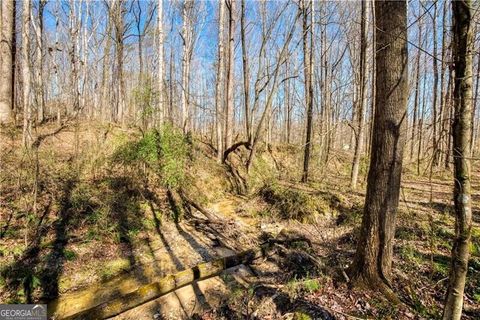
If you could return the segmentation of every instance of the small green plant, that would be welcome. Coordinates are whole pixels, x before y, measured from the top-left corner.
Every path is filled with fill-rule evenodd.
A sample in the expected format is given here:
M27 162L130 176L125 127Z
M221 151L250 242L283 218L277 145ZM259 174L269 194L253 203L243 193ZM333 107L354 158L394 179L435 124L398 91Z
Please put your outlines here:
M312 317L306 313L305 313L301 311L298 311L294 313L294 320L312 320Z
M303 279L299 279L295 276L287 283L286 288L287 293L290 297L293 300L297 299L301 295L313 293L318 291L321 289L321 285L318 279L307 276L307 277Z
M318 291L320 288L320 284L318 280L316 279L308 279L304 281L303 284L305 290L310 293Z
M138 140L127 142L119 147L113 156L113 162L120 163L126 165L144 164L156 173L160 178L165 187L173 189L181 186L185 180L185 168L188 157L188 144L187 140L182 133L171 126L167 125L160 131L153 129L148 131Z
M77 255L76 254L74 251L66 249L64 249L63 252L63 256L64 256L66 260L71 261L75 260Z

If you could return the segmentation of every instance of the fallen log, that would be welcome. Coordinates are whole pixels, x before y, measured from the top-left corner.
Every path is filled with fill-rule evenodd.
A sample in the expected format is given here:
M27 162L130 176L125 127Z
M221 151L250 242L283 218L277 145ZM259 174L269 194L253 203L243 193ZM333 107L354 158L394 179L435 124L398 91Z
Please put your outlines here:
M150 301L180 288L191 284L195 281L205 279L219 275L225 270L243 264L250 264L254 260L264 256L264 252L268 244L256 249L248 250L238 254L225 257L208 262L200 264L192 268L160 278L156 281L140 287L132 292L122 295L87 309L71 314L56 314L56 301L51 302L48 309L49 313L49 317L56 319L104 319L112 317Z
M270 239L258 248L244 251L240 253L216 259L209 262L202 263L189 269L184 270L174 274L167 275L127 293L122 294L106 301L101 302L88 308L79 310L74 308L72 313L57 310L59 303L59 299L50 302L47 309L49 314L49 318L76 320L83 319L87 320L92 319L105 319L115 316L181 288L190 285L195 281L207 279L219 275L225 270L242 264L247 265L251 264L254 260L265 257L270 247L283 243L289 243L303 241L310 244L309 239L303 238L298 238L281 240L275 239Z

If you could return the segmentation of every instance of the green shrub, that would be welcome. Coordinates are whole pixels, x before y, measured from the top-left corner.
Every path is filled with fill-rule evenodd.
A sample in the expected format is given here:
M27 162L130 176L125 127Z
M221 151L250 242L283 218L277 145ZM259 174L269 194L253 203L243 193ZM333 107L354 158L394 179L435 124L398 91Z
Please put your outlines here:
M137 164L145 164L157 174L161 179L163 185L168 188L176 188L182 185L185 180L185 168L188 156L188 144L186 139L182 133L172 127L167 125L160 131L153 129L146 132L141 139L127 142L119 147L113 156L113 162L131 166Z

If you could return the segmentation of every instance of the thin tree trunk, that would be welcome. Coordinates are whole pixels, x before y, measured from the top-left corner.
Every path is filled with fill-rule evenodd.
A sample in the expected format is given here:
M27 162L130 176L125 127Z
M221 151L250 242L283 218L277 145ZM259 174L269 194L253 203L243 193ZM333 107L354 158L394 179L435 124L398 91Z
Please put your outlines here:
M2 23L1 30L0 53L1 58L0 63L0 71L2 75L2 81L0 81L0 124L5 123L9 123L13 121L14 95L14 82L15 46L15 0L1 0L1 16Z
M420 84L420 64L421 52L422 51L418 50L416 58L415 86L414 106L413 113L412 130L410 150L410 159L413 159L414 155L414 142L416 138L417 121L418 115L418 111L420 95L419 96ZM418 47L422 47L422 25L419 21L419 28Z
M106 41L104 52L102 71L102 88L101 109L102 119L107 120L111 120L111 112L107 113L108 109L110 106L110 85L109 81L110 77L109 68L111 68L110 63L111 52L112 42L112 22L110 10L107 6L108 15L107 13ZM106 117L108 113L108 118Z
M224 65L225 61L224 48L224 38L225 16L225 0L219 0L219 25L218 48L218 52L217 71L215 104L216 112L216 118L215 122L216 130L217 154L217 159L220 163L222 161L224 150L224 144L223 139L222 130L224 103L223 95L224 81Z
M30 58L29 54L30 48L30 25L31 3L30 1L23 1L22 24L22 55L23 63L22 67L23 99L23 144L25 148L30 148L32 141L32 122L31 115L32 117L30 98L31 83L30 68Z
M465 283L468 268L469 252L469 245L471 236L472 218L470 173L470 146L472 106L472 78L473 36L472 13L473 4L471 0L452 1L453 14L453 54L455 73L454 102L453 145L454 179L454 198L456 222L455 227L455 238L452 251L452 258L450 275L446 301L443 313L443 320L460 320L462 315L463 299Z
M361 0L361 20L360 43L360 61L359 74L360 78L359 89L358 110L357 115L358 119L355 136L355 147L351 178L351 188L356 190L361 154L363 146L364 118L366 77L367 79L366 60L367 43L366 34L366 21L367 17L366 10L366 2Z
M304 149L304 158L302 180L304 183L308 181L309 167L311 148L313 125L313 68L314 60L313 62L314 50L314 31L315 23L314 14L315 10L314 5L314 0L310 0L310 25L308 28L308 8L306 4L306 0L302 0L303 18L303 36L304 58L305 91L305 97L307 109L307 114L306 133ZM307 42L310 34L310 44Z
M424 71L424 73L422 87L422 101L420 113L419 126L418 125L419 142L417 152L417 175L420 175L420 168L422 157L423 142L424 134L423 130L424 128L424 123L426 108L426 75ZM424 55L424 66L426 66L427 57L428 56Z
M125 116L126 111L125 94L125 83L123 66L124 60L124 34L125 30L124 15L125 14L124 7L125 4L123 0L119 0L114 2L113 1L114 11L115 42L116 48L116 69L117 83L116 87L117 93L117 114L116 121L120 121L122 125L125 125Z
M438 138L439 134L438 121L438 112L437 108L438 92L438 71L437 48L437 20L436 22L437 14L437 2L434 2L433 24L433 74L434 78L433 89L433 106L432 104L433 117L432 121L433 125L433 134L432 138L433 148L432 161L430 169L432 173L433 168L431 167L436 167L438 164Z
M439 162L442 162L442 159L444 159L445 147L445 137L448 130L445 125L446 121L445 104L445 75L447 63L445 62L447 50L447 32L448 28L447 23L448 2L444 2L443 6L442 25L442 45L441 62L440 85L440 107L439 114L441 119L440 124L441 131L439 144Z
M158 117L159 118L155 119L160 127L163 127L165 113L164 108L164 104L165 100L164 95L164 43L163 20L163 0L158 0L158 5L157 20L159 48L158 49L158 89L158 105L157 109Z
M246 43L246 39L245 10L245 0L241 0L241 16L240 20L241 28L241 33L242 55L243 77L244 97L245 126L247 141L251 143L252 136L250 122L250 82L249 67L247 47Z
M470 147L471 153L473 156L475 153L475 148L477 135L475 134L475 130L476 124L478 121L476 118L476 113L477 115L479 97L480 85L479 83L480 79L480 49L478 52L477 64L477 68L475 84L475 89L474 91L475 93L473 101L472 112L472 122L471 127L472 125L471 135L470 139L471 139Z
M189 114L190 110L189 105L189 87L191 52L192 33L191 18L191 11L193 4L193 0L185 0L183 4L182 16L183 20L182 32L183 44L182 67L182 80L181 103L181 127L184 133L186 133L190 130L189 125Z
M233 125L234 123L233 119L234 107L234 49L235 45L234 41L235 29L235 6L236 0L227 0L227 6L229 15L228 28L228 38L227 55L228 59L227 68L227 97L225 112L225 126L224 147L225 149L229 148L232 144Z

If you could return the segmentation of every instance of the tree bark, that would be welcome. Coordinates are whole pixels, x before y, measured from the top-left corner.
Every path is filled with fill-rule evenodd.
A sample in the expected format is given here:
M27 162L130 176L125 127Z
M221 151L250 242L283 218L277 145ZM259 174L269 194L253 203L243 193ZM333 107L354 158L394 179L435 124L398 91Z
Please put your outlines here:
M241 0L241 16L240 20L241 28L242 57L243 75L244 102L244 108L245 126L247 141L251 142L252 135L251 131L250 120L250 83L249 66L246 40L245 9L245 0Z
M351 268L352 278L357 284L362 284L384 293L393 300L397 300L390 288L391 269L396 218L399 196L402 166L403 151L406 137L408 86L407 18L407 6L406 1L377 1L375 5L375 13L377 26L376 45L376 101L370 166L361 232L357 246L356 254Z
M360 79L359 86L359 96L357 104L358 108L357 119L358 117L355 135L355 146L354 157L352 166L351 181L351 188L356 190L360 162L363 145L364 119L366 77L367 79L366 60L367 43L366 34L366 21L367 17L366 10L366 2L361 0L361 20L360 43L360 56L359 75Z
M438 73L437 46L437 2L434 2L434 11L432 19L433 21L433 77L434 75L433 84L433 106L432 104L433 117L432 121L433 127L433 134L432 139L433 147L432 162L430 168L431 174L434 167L438 166L439 148L438 144L439 138L439 132L441 135L441 130L439 130L438 113L437 107L438 93L438 80L439 82Z
M111 14L109 6L106 7L107 12L106 31L106 42L105 44L102 71L102 88L101 109L102 119L107 120L111 120L112 116L112 112L107 112L110 105L110 80L110 62L112 42L112 23ZM110 0L106 0L107 5Z
M2 80L0 83L0 124L5 123L9 123L13 121L14 95L14 79L15 47L15 0L3 0L1 3L1 13L2 17L0 51L1 58L0 65L0 71L2 75Z
M224 82L224 66L225 62L224 47L224 38L225 16L225 0L219 0L219 24L218 47L218 52L217 71L215 104L216 116L215 124L216 128L217 156L218 163L222 161L224 150L224 144L222 132L223 117L224 103L223 94Z
M158 49L158 89L158 104L157 109L158 117L159 118L155 119L160 127L163 127L165 113L164 110L164 104L165 100L164 95L164 43L163 20L163 0L158 0L158 4L157 21L159 48Z
M30 98L31 83L30 68L30 58L29 54L30 48L30 25L31 3L30 1L23 1L22 24L22 55L23 63L22 67L23 99L23 144L25 148L30 148L32 141L32 122L31 115L32 117Z
M234 109L234 53L235 44L234 42L235 28L235 6L236 0L227 0L227 6L229 15L228 32L228 39L227 54L228 58L227 77L227 98L225 112L225 133L224 150L230 147L232 143L232 138L234 121L233 117Z
M44 9L48 0L40 0L38 6L39 4L38 13L38 27L34 22L36 41L37 41L36 58L38 65L35 69L36 75L36 90L37 118L37 123L43 123L45 116L45 92L43 71L44 63L44 46L43 42L44 24Z
M114 117L115 121L120 121L124 126L125 122L126 105L125 100L125 83L123 66L124 60L124 38L125 26L124 17L126 9L124 0L118 0L112 2L113 10L113 24L115 31L116 66L116 88L117 94L116 117Z
M308 28L308 8L306 4L306 0L302 0L303 30L303 40L304 62L304 75L305 79L304 83L305 89L305 97L307 109L307 115L306 132L304 150L304 157L302 179L300 180L304 183L308 181L309 166L311 150L311 145L313 126L313 66L314 44L314 0L310 0L310 25ZM310 44L308 44L308 40L310 37Z
M442 319L447 320L461 320L464 290L469 258L469 245L471 236L472 220L470 170L470 147L472 107L472 74L473 40L472 10L473 5L471 0L463 1L452 1L453 17L453 54L455 73L454 96L454 120L452 125L453 137L454 191L454 203L456 220L455 227L455 237L452 252L452 258L448 291Z
M182 33L183 44L182 67L182 80L181 103L181 127L184 133L186 133L190 130L189 125L189 114L190 110L189 105L190 68L192 45L192 29L191 13L193 6L193 0L185 0L183 4L182 16L183 20Z
M414 105L413 113L412 130L410 149L410 159L413 159L414 155L414 142L416 138L416 134L418 113L419 102L420 94L419 96L420 86L420 64L421 52L422 51L418 50L416 58L415 84ZM419 26L418 33L419 31L418 42L418 47L422 47L422 25L419 20Z

